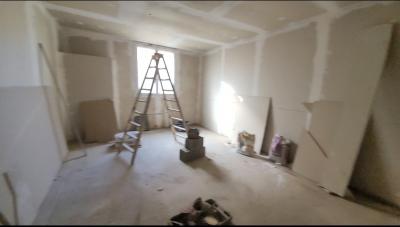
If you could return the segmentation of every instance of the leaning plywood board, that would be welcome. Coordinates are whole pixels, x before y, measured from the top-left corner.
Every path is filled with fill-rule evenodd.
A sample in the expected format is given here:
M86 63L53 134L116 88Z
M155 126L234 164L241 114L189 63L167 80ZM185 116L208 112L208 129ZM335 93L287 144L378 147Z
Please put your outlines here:
M341 34L333 38L333 46L331 47L334 51L329 60L328 67L328 74L324 82L322 92L326 99L337 101L341 103L340 114L334 122L328 123L336 127L325 127L318 125L324 122L316 117L312 116L311 123L313 127L311 130L320 141L328 152L328 159L324 166L316 168L315 171L322 171L321 181L321 185L330 191L339 195L344 196L356 160L367 123L374 94L382 72L391 35L392 25L380 25L362 32L349 35L345 37Z
M265 131L268 113L270 97L241 96L240 97L239 102L234 104L234 113L230 113L234 116L232 134L228 135L233 143L236 143L238 133L244 130L252 134L255 134L255 141L254 150L258 153L260 153Z
M80 105L80 117L82 125L84 137L85 142L107 142L112 140L114 135L117 131L117 127L116 116L113 101L106 99L104 100L100 100L81 102Z
M321 171L315 171L322 169L327 161L327 158L315 141L311 134L307 130L303 130L299 143L298 149L296 153L296 159L293 165L293 170L320 185L322 175Z

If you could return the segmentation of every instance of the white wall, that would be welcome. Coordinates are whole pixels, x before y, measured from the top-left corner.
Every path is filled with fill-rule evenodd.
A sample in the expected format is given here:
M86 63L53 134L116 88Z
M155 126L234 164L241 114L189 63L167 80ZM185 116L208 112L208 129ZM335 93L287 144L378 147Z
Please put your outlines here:
M90 56L105 57L111 60L112 64L110 78L113 83L113 97L119 128L122 129L125 125L134 101L138 89L137 72L137 64L136 47L145 45L133 41L129 41L119 37L94 32L90 32L78 29L74 29L63 27L60 31L60 47L63 52ZM193 54L187 52L174 49L164 48L159 49L175 52L175 84L178 96L180 100L182 108L184 112L185 120L189 120L192 124L199 121L197 114L200 107L197 105L198 93L199 71L199 57ZM150 127L159 128L168 126L169 122L165 115L150 115L149 120ZM162 95L153 95L149 108L149 113L161 112L165 112L162 99ZM64 71L68 70L66 65L64 65Z
M50 55L55 57L53 38L50 34L55 34L55 26L47 23L50 16L41 9L37 2L0 2L0 22L1 26L0 45L1 49L0 54L0 144L1 148L0 159L1 173L5 172L9 174L17 199L18 219L20 224L32 224L39 207L60 167L63 157L66 152L65 142L55 126L57 122L56 114L57 108L54 99L54 89L51 82L47 80L49 74L41 61L36 42L42 42L48 49ZM6 209L3 204L0 200L0 210ZM7 217L12 221L14 217ZM4 184L3 178L0 183Z
M213 131L218 131L216 96L220 88L220 82L228 82L238 93L272 97L272 111L269 115L268 127L264 141L267 145L274 133L279 133L298 143L303 128L309 129L309 123L312 117L300 103L327 99L331 101L340 100L351 92L348 86L356 80L362 85L364 80L350 77L351 66L366 64L361 58L351 58L356 54L348 52L356 37L362 36L362 32L377 25L388 23L398 23L400 19L400 4L396 2L364 2L344 9L333 14L329 13L318 18L316 22L252 42L219 48L208 53L202 60L203 93L202 124ZM393 203L399 204L399 186L396 180L400 172L399 165L394 164L398 159L397 154L398 146L395 141L398 136L394 103L398 103L398 97L392 92L384 95L397 98L383 98L382 90L375 105L379 107L379 112L375 106L373 117L375 121L374 132L379 141L366 143L361 151L360 159L355 171L352 182L352 186L385 199ZM392 79L385 79L382 86L391 86L386 91L397 84L397 80L391 76ZM399 74L399 69L393 65L391 75ZM346 159L347 155L337 152L337 156ZM371 164L375 158L379 158L378 162ZM391 56L398 62L398 57ZM340 92L346 87L346 92ZM380 171L375 171L379 165ZM396 48L395 44L390 48ZM379 146L366 148L368 146ZM334 169L332 165L328 168Z
M298 143L301 129L305 127L306 117L306 111L301 103L308 100L313 69L313 58L316 47L315 28L313 24L306 27L265 39L235 46L230 48L224 48L219 51L205 56L203 62L203 125L212 130L218 132L218 106L216 99L223 83L231 86L237 95L263 97L272 97L272 109L270 113L270 120L267 124L270 130L264 141L268 143L274 133L278 133Z

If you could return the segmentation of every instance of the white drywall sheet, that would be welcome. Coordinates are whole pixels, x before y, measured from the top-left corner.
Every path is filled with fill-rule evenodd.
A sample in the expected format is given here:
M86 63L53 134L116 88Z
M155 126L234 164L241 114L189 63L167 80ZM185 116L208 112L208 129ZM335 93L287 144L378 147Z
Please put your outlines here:
M308 178L318 184L320 184L321 180L321 176L322 172L317 170L323 169L324 166L327 160L320 148L316 143L309 131L303 130L302 134L300 138L299 145L296 155L296 159L293 165L293 170L298 173Z
M323 123L326 121L319 121L317 117L312 116L311 121L311 130L316 133L315 137L320 139L327 153L328 159L323 168L317 168L313 171L322 171L321 180L321 185L330 191L342 196L345 192L352 173L354 164L356 160L367 123L374 94L381 75L391 35L392 25L380 25L360 32L353 35L351 39L345 41L347 42L333 42L333 49L336 51L329 60L331 69L328 74L323 84L327 98L340 102L342 106L336 122L328 123L336 128L315 126L318 122ZM300 147L305 145L299 144ZM312 165L312 162L307 163Z
M270 97L240 96L238 96L238 102L234 104L233 110L230 116L226 116L225 120L233 116L233 126L231 134L228 135L230 139L233 143L237 143L237 139L238 133L244 130L252 134L255 134L255 141L254 150L258 153L260 153L265 131L268 115Z

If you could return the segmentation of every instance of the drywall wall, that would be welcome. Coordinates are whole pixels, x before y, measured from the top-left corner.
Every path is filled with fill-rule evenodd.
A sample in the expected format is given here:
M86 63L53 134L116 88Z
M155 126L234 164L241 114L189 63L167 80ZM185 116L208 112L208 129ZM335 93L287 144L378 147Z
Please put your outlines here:
M394 29L385 69L380 80L379 84L372 107L372 112L360 152L354 170L350 186L358 190L373 196L378 197L390 203L400 206L400 182L396 179L400 179L400 168L398 164L400 160L400 151L399 153L400 142L399 138L400 132L400 103L399 99L400 95L400 29L397 23Z
M307 112L301 103L308 100L313 70L313 59L316 43L315 36L316 32L314 23L310 25L265 39L226 48L204 56L203 63L203 112L202 123L205 127L222 134L226 134L218 119L220 106L217 97L232 92L238 95L242 95L271 98L269 118L267 125L267 134L262 142L269 143L274 133L278 133L296 142L299 141L302 130L305 126Z
M178 53L175 55L177 59L176 69L177 67L175 83L180 104L183 110L183 113L186 121L188 121L191 123L198 123L196 118L197 108L198 93L199 85L198 87L199 67L199 57L182 53Z
M313 58L316 51L316 35L315 24L311 24L303 28L269 38L265 41L259 79L258 88L259 94L263 96L271 97L271 115L267 127L271 127L268 131L264 141L268 146L272 138L273 134L277 133L297 143L299 141L302 130L305 126L307 112L302 103L307 100L310 92L313 72Z
M0 139L2 150L0 154L0 163L2 170L8 173L17 195L17 204L20 224L29 224L33 222L37 211L47 192L61 164L62 156L56 143L57 139L52 127L51 117L48 110L46 95L44 89L50 89L34 86L28 87L4 87L0 88L0 105L2 110L0 113L1 134Z
M0 46L1 77L0 82L0 144L2 148L0 154L0 164L2 173L6 172L10 177L11 183L16 193L18 214L18 223L23 224L32 224L38 209L60 167L65 150L61 150L62 142L54 124L56 107L54 100L54 88L48 79L48 72L44 71L43 64L40 58L37 42L41 42L48 47L49 55L55 56L49 34L54 34L55 27L44 22L43 18L49 16L39 7L37 2L0 2L0 20L2 31ZM0 202L0 210L6 203Z
M66 53L73 53L83 55L89 55L109 58L111 61L111 74L110 78L113 82L113 97L119 130L123 129L129 116L138 88L136 47L145 45L129 41L122 38L99 33L91 32L63 27L60 31L60 49ZM196 119L199 107L197 104L197 99L199 76L199 57L183 51L164 48L164 50L175 52L175 83L176 89L185 118L192 123L198 122L198 118ZM165 114L151 114L149 117L149 124L150 128L159 128L168 126L169 121ZM165 112L165 107L161 95L153 95L150 104L148 113L160 113ZM66 65L63 71L67 70Z
M101 99L113 99L113 89L112 68L111 59L105 57L101 57L86 55L64 53L63 55L65 71L65 75L67 83L68 92L69 96L70 110L76 125L79 125L78 107L80 102Z
M37 65L33 64L32 58L36 57L33 51L33 42L30 40L33 36L32 26L29 21L28 21L31 15L28 15L28 4L12 2L0 2L0 16L1 14L0 26L3 34L0 36L1 50L2 56L1 54L0 63L1 86L23 86L40 85L40 79L37 70ZM16 61L19 64L15 64Z
M319 132L324 131L328 131L331 133L321 133L325 136L314 135L325 140L321 140L328 157L326 164L322 169L316 171L323 171L320 184L324 187L333 192L340 195L344 195L352 172L355 160L358 154L359 147L364 131L368 117L370 105L374 94L375 89L380 77L385 59L388 42L390 38L391 26L389 25L358 27L348 21L344 17L336 20L332 24L329 48L332 53L329 57L327 63L327 71L322 84L321 95L326 99L340 102L342 107L338 119L334 124L336 128L319 127ZM311 117L311 125L319 118ZM320 165L316 163L306 162L311 166ZM332 136L325 139L326 135Z

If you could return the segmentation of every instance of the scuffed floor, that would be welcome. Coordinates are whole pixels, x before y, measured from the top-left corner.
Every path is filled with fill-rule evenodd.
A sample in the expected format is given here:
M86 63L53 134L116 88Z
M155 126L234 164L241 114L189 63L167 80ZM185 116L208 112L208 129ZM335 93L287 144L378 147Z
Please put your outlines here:
M129 168L130 153L124 152L119 156L107 150L108 145L91 146L88 150L88 157L64 164L53 184L41 208L34 224L166 224L169 218L187 208L199 195L204 199L212 198L233 215L233 224L400 224L400 218L331 195L305 180L267 162L238 154L224 143L225 138L202 128L200 133L205 139L206 153L207 157L188 164L182 163L179 159L179 146L175 143L169 130L156 130L145 133L133 168Z

